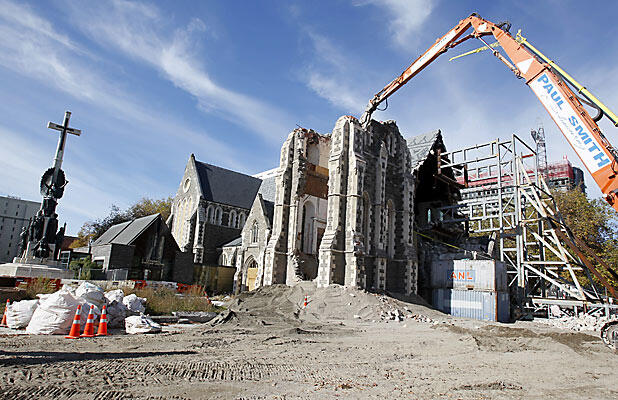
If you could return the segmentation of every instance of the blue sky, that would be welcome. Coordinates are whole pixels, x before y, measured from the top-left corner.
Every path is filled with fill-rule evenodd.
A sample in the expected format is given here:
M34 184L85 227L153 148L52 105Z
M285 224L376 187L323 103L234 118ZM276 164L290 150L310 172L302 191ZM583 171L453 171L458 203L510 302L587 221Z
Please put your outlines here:
M282 140L298 125L329 133L339 115L360 115L369 99L462 18L475 11L491 21L511 20L513 34L520 28L528 39L579 80L612 109L618 109L618 25L614 23L618 3L561 1L483 2L376 0L288 1L57 1L39 2L0 0L0 193L39 201L38 184L42 172L51 165L58 134L45 128L48 120L60 123L65 109L73 111L72 126L84 130L82 137L70 137L66 149L64 168L70 183L59 207L60 221L68 221L68 233L76 233L84 221L105 216L113 203L123 208L144 196L159 198L175 194L190 153L199 160L252 174L277 166ZM448 57L480 46L472 41L450 51L391 98L388 111L374 114L375 119L396 119L404 136L441 128L448 150L517 133L527 139L540 118L546 130L549 161L567 156L576 166L581 163L530 90L488 52L448 62ZM613 144L618 145L617 130L605 121L600 126ZM590 176L586 176L590 195L600 195Z

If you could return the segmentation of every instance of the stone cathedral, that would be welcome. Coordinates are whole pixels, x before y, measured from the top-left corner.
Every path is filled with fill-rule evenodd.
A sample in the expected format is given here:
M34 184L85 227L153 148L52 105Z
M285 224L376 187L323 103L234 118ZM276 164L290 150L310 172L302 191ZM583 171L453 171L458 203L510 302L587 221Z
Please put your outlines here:
M293 285L304 280L313 280L320 287L336 284L392 293L415 294L417 290L419 255L416 232L431 225L437 214L430 211L455 202L459 195L457 188L439 176L453 174L448 170L437 171L439 154L445 150L440 130L404 139L394 121L372 122L365 131L355 117L343 116L337 121L331 134L325 135L303 128L293 130L283 144L278 168L252 177L197 162L191 156L174 202L169 224L182 249L193 250L196 263L213 263L236 267L235 286L237 291L275 284ZM203 183L209 180L226 181L232 178L236 183L233 188ZM231 190L236 193L214 193ZM206 175L216 168L216 174Z

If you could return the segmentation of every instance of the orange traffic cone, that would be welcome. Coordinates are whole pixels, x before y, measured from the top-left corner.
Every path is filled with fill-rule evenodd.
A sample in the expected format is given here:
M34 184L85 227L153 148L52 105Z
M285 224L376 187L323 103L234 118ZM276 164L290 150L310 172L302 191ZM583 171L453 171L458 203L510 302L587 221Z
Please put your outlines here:
M308 304L308 299L307 295L305 295L304 300L303 308L306 308Z
M94 337L94 318L95 320L94 311L94 305L91 305L84 330L84 332L79 336L82 337Z
M2 319L0 323L0 326L7 326L7 319L6 315L7 313L8 307L10 304L10 300L8 299L7 298L6 305Z
M78 305L77 308L69 335L64 338L71 339L76 339L80 337L80 329L81 327L80 322L81 316L80 318L81 310L81 305Z
M98 329L96 336L106 336L107 334L107 322L106 305L103 305L102 310L100 321Z
M209 305L212 304L212 303L206 291L204 291L205 296Z

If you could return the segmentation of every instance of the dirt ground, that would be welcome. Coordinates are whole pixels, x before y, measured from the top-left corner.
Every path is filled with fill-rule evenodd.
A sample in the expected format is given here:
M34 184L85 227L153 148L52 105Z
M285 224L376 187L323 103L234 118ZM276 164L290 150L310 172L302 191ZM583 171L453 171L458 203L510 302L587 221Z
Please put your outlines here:
M408 303L356 290L337 287L316 290L309 282L296 287L272 286L241 296L232 302L228 320L215 324L171 325L162 334L130 336L117 331L113 336L91 339L68 340L57 336L31 336L0 333L0 398L13 399L189 399L204 398L237 399L389 398L507 399L511 398L618 399L618 353L610 351L596 336L561 330L532 322L510 324L488 323L450 317L419 304ZM388 312L400 310L404 317L402 322L389 320ZM310 301L306 309L301 308L305 293Z

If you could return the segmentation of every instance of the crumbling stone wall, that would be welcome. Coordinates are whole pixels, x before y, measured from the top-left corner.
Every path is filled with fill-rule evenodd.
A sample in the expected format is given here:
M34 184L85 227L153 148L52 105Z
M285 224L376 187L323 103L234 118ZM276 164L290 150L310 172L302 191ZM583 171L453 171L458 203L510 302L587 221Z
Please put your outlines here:
M311 130L299 128L291 132L281 149L281 155L278 172L275 179L277 189L275 200L272 234L265 251L262 283L267 286L276 283L293 284L300 281L302 274L299 266L298 257L301 247L301 240L298 234L298 228L302 223L300 210L302 206L302 201L308 195L326 197L326 187L327 181L325 164L327 159L323 153L327 153L330 148L330 138ZM323 181L319 180L323 175Z
M299 228L302 224L301 215L302 200L308 195L319 197L327 197L327 184L326 165L319 165L326 163L327 158L324 153L328 153L330 149L330 137L319 134L311 130L300 128L290 133L287 139L282 146L279 169L276 176L276 191L272 234L265 251L264 269L262 283L268 285L279 283L295 284L301 280L302 274L299 264L299 255L301 248L301 239L298 234Z
M329 189L327 227L320 248L317 286L326 286L333 283L376 290L386 290L408 294L416 292L417 259L413 239L413 194L414 182L410 168L410 158L406 143L393 120L382 123L373 121L367 130L362 129L356 118L345 116L338 120L333 131L329 165Z

